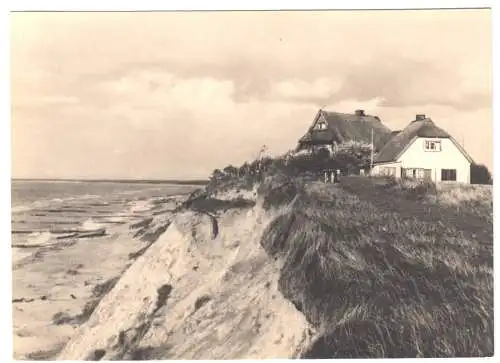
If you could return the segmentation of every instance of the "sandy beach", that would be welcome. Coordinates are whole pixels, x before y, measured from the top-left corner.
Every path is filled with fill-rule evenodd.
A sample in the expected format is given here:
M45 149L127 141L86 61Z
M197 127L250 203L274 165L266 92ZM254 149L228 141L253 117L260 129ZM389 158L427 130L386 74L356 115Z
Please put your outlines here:
M137 230L131 228L134 224L151 218L155 215L166 214L187 196L153 197L146 199L142 196L137 197L124 195L120 198L95 204L94 209L85 207L86 213L93 216L77 228L82 231L94 231L105 230L105 235L82 238L75 236L46 232L30 233L21 245L19 240L24 234L13 234L12 260L13 264L13 317L14 359L53 359L75 332L79 325L84 323L92 309L103 295L134 260L134 253L144 248L148 243L133 237ZM58 221L71 219L71 211L57 214ZM111 212L103 213L102 207L108 208ZM39 219L48 218L49 212ZM72 209L76 214L75 202ZM109 208L114 202L116 207ZM192 187L186 190L196 189Z

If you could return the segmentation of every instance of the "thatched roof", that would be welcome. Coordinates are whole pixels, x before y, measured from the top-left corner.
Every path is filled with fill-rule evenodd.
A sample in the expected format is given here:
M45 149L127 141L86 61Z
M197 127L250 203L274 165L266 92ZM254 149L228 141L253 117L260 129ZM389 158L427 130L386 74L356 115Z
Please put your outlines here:
M435 138L447 138L452 140L455 144L470 161L472 160L462 147L455 141L449 133L435 125L431 118L422 118L413 121L403 130L395 134L385 146L380 151L375 160L376 163L396 161L397 159L410 145L416 137Z
M373 128L374 146L379 150L390 138L391 130L381 122L377 116L365 115L362 110L358 110L353 114L334 112L319 110L312 124L305 135L299 139L299 145L310 144L330 144L334 142L339 143L350 141L362 141L367 143L371 143L371 133ZM325 120L328 128L324 130L314 130L313 128L316 122L321 119Z

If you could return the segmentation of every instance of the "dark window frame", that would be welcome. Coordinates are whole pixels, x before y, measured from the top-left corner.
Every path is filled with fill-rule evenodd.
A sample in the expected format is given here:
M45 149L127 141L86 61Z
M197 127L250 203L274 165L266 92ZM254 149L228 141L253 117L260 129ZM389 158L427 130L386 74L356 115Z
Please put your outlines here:
M425 140L424 141L424 151L429 152L441 152L442 150L442 145L441 140L429 139Z
M441 181L457 181L457 170L455 169L441 169Z

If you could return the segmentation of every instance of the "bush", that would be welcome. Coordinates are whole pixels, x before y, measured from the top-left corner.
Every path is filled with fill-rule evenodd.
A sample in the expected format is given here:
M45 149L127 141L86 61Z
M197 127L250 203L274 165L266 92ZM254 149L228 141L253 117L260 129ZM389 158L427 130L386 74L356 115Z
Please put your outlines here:
M485 165L479 164L472 164L471 167L471 183L474 184L493 184L493 181L491 173Z
M255 184L263 182L267 175L283 174L291 177L295 177L303 175L316 176L320 175L325 169L339 169L346 174L358 174L360 169L368 169L370 162L371 146L357 142L348 142L334 147L331 152L325 148L321 148L315 152L302 151L298 152L290 151L278 157L263 157L250 162L246 162L239 167L235 167L231 165L227 166L221 170L215 169L209 179L209 183L206 190L210 192L241 185L251 189Z

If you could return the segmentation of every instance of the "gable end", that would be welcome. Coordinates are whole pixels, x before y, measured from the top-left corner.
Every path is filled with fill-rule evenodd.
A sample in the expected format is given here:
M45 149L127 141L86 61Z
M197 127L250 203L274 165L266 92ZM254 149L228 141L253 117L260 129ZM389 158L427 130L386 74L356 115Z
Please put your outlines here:
M441 139L449 139L452 143L462 155L466 158L469 163L474 164L474 162L470 155L469 155L466 151L452 136L444 138L438 138ZM420 137L416 136L409 142L394 159L394 161L399 161L399 160L404 154L416 141L422 139L420 140L432 139L430 138L424 137Z

